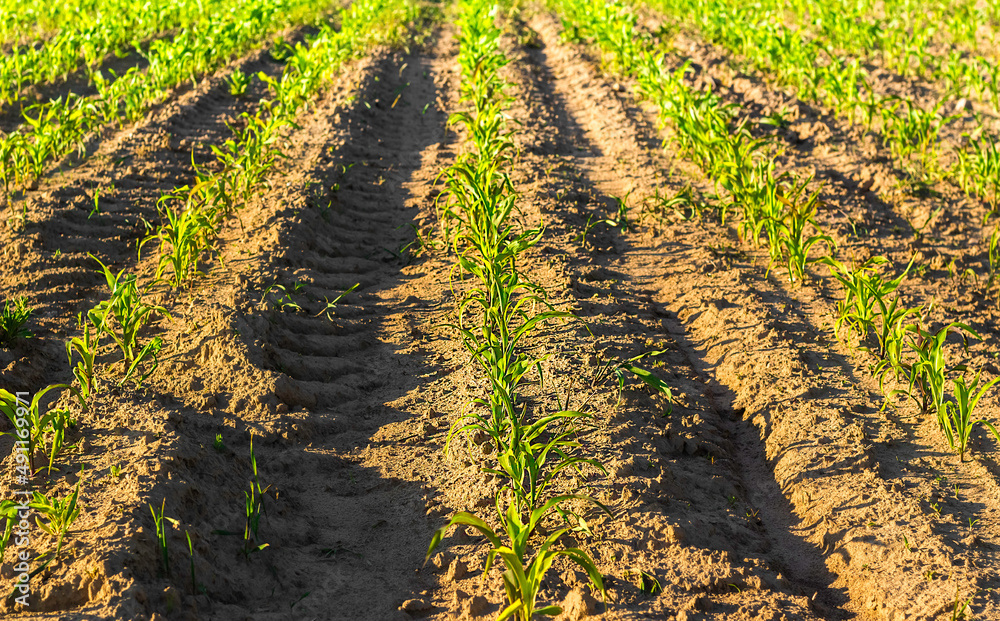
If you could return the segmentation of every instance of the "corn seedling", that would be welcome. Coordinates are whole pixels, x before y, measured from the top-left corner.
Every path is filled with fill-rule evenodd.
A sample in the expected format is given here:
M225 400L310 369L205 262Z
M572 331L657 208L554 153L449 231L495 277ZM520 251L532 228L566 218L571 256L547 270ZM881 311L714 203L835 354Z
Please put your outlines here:
M895 296L889 302L886 295L878 291L871 291L878 307L876 318L873 327L879 346L877 353L879 359L870 369L873 375L879 379L880 387L884 391L884 378L891 370L898 381L903 371L903 361L906 334L917 333L922 307L912 308L900 307L900 297ZM916 315L917 322L907 323L907 319Z
M251 80L250 76L239 69L235 69L226 80L229 90L230 95L237 97L242 97L246 95Z
M954 399L945 403L945 413L943 417L944 431L950 447L959 451L960 460L964 461L964 455L971 432L974 427L981 424L990 430L1000 442L1000 434L992 423L984 419L974 419L974 411L980 399L985 395L987 391L1000 381L1000 376L986 383L980 389L980 381L981 371L979 371L968 385L963 376L952 380L954 387Z
M570 530L565 528L554 531L532 549L529 542L544 517L560 504L576 496L556 496L532 511L527 521L523 522L513 503L509 504L506 511L501 510L499 497L497 504L507 543L483 520L467 512L459 512L444 526L435 532L425 558L425 562L452 526L469 526L480 532L489 542L491 547L483 573L484 579L498 556L504 562L505 570L502 575L508 603L496 620L513 619L520 621L531 621L535 615L555 616L563 612L559 606L538 606L538 597L542 587L542 581L554 561L561 556L575 563L585 570L592 584L606 597L602 576L587 553L579 548L557 548L558 541Z
M786 107L779 110L775 110L770 114L764 116L760 123L764 125L768 125L779 128L788 128L791 124L791 119L790 121L791 111Z
M249 558L250 554L265 549L270 544L264 543L259 543L259 530L260 520L265 512L264 501L264 496L271 487L261 488L258 473L257 463L253 446L253 436L251 433L250 442L250 459L252 471L252 477L249 491L245 493L245 515L244 544L243 553Z
M646 198L644 202L645 210L662 215L671 210L678 214L683 220L690 220L701 216L708 206L695 196L692 186L688 185L669 196L662 195L659 187L655 188L654 195Z
M942 126L955 119L958 115L946 117L939 113L944 103L940 102L932 111L925 111L908 99L901 102L905 105L905 111L899 115L900 105L884 108L882 112L883 130L886 142L897 161L906 169L911 169L910 164L912 156L916 155L919 166L916 170L923 178L936 174L938 163L938 135Z
M912 219L908 218L906 220L910 228L914 240L920 239L923 236L926 229L935 218L944 210L944 206L942 205L930 213L922 225L917 226Z
M11 538L14 533L13 528L21 522L21 505L10 500L2 500L0 503L0 520L2 520L4 525L3 529L0 533L0 561L3 560L5 551L10 542Z
M987 242L988 273L987 288L987 294L1000 273L1000 224L997 224L994 228Z
M801 204L794 200L804 189L808 179L790 192L793 199L778 225L776 239L769 239L771 244L780 244L780 251L789 273L789 280L794 283L804 281L807 276L807 265L823 260L809 257L812 248L819 244L825 244L829 253L835 250L835 242L831 237L820 232L810 235L807 232L810 227L819 232L819 228L815 221L819 191L812 194L806 201ZM772 264L776 253L772 250Z
M165 498L158 513L150 504L149 506L154 522L156 533L157 545L161 563L162 575L169 576L170 572L169 565L169 552L167 540L167 523L171 524L176 527L180 522L176 519L168 517L164 515L165 507Z
M34 311L28 306L27 299L22 296L13 298L7 299L0 314L0 346L12 347L18 339L31 338L31 332L24 327Z
M125 382L134 377L141 364L146 362L151 361L148 367L139 376L135 381L136 387L141 387L143 383L158 367L158 355L163 345L162 337L157 336L144 345L134 360L130 363L118 385L122 386Z
M215 227L210 217L196 205L189 204L185 207L170 204L176 202L180 195L176 193L161 198L158 204L162 224L155 233L149 235L140 243L140 248L150 241L156 240L159 245L159 259L155 278L160 279L170 270L167 280L173 288L180 289L192 278L202 273L198 270L198 262L203 253L213 248L212 239L216 233Z
M952 176L963 191L970 195L974 195L985 201L990 208L984 218L983 225L996 212L1000 198L1000 149L994 139L987 134L976 140L971 140L965 148L956 150L957 160L951 171Z
M39 421L43 435L48 437L50 447L48 451L49 457L47 470L49 474L53 470L55 458L61 453L65 445L66 434L67 430L76 426L76 421L68 410L62 409L52 409Z
M945 392L946 376L949 371L965 372L965 365L957 365L949 369L945 358L944 345L948 336L952 334L960 336L967 350L969 337L980 339L981 337L968 325L956 321L943 327L936 334L918 329L908 345L916 354L918 358L910 363L903 363L902 367L906 370L909 376L907 390L894 390L891 394L905 394L916 400L914 388L919 391L920 398L918 402L924 414L934 413L941 429L945 430Z
M152 319L154 313L171 317L164 307L145 304L138 289L136 275L125 274L123 270L115 274L106 266L98 260L111 293L110 299L98 304L90 313L98 323L101 333L109 335L122 351L124 360L130 363L136 363L151 355L154 350L149 345L139 346L138 334L141 328Z
M969 597L962 599L960 592L960 587L956 585L956 589L954 601L951 612L950 621L960 621L967 618L966 614L968 610L971 613L969 606L973 599L979 592L978 590L972 593Z
M199 591L197 583L194 558L193 543L189 531L185 530L185 535L188 546L189 554L189 566L192 589L192 593L198 593Z
M839 341L841 337L841 328L846 325L860 339L864 339L875 326L876 312L875 307L879 299L884 300L897 289L909 270L910 266L894 279L885 282L880 272L880 267L889 263L886 258L877 256L869 259L853 269L849 268L831 257L825 257L819 261L830 267L832 276L840 283L844 291L844 299L837 302L837 319L834 325L834 333Z
M14 427L13 431L7 433L26 448L29 472L35 472L34 456L37 449L49 443L52 447L49 451L49 471L51 472L54 460L63 447L66 429L75 425L70 413L64 409L52 408L43 414L41 410L41 400L49 391L68 389L82 401L82 396L74 387L64 384L57 384L48 386L35 394L30 403L5 390L0 389L0 409L8 418Z
M66 344L68 362L72 367L73 373L80 385L81 396L84 401L89 401L92 395L96 394L98 390L95 375L95 361L103 332L100 326L100 319L90 311L85 321L80 315L78 319L78 325L83 331L82 337L72 337ZM79 361L73 367L73 359L74 353L79 357Z
M82 478L76 485L73 491L67 498L61 499L50 498L38 492L33 492L33 499L27 504L39 514L36 518L36 522L43 531L56 539L56 547L49 561L58 557L60 553L67 534L80 513L79 496L80 487L82 483ZM46 518L43 523L42 517Z
M511 425L510 433L503 450L498 456L498 468L484 468L484 471L499 476L506 484L514 499L517 510L523 513L542 505L549 487L558 475L568 468L578 472L582 466L588 465L606 474L604 468L597 460L578 456L572 453L582 445L572 438L578 432L572 423L578 419L588 418L585 413L570 411L561 411L524 426ZM549 429L561 426L559 430Z
M292 299L291 294L298 293L300 286L294 285L290 293L284 286L275 283L264 290L264 298L266 299L268 293L274 291L275 295L269 300L272 309L283 312L289 310L295 312L304 310L301 306Z
M635 586L648 595L656 595L662 592L662 586L658 579L653 575L641 569L635 568L624 571L623 577L630 581L634 580Z

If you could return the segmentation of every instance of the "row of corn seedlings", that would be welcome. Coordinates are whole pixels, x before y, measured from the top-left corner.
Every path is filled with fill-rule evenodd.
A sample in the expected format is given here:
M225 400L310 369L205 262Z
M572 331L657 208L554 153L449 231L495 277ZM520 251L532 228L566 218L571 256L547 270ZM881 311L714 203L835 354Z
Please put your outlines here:
M216 11L215 3L184 1L151 5L135 0L106 0L97 10L100 17L91 23L64 29L40 45L33 43L13 47L9 53L0 57L0 104L6 105L20 100L24 86L41 84L58 80L81 67L90 74L95 66L112 54L120 56L128 54L134 42L141 41L170 29L185 27Z
M807 192L808 179L775 174L774 159L765 140L751 137L743 122L735 121L735 111L711 92L692 88L683 82L687 64L672 72L664 67L664 55L657 52L651 39L640 35L635 28L635 17L624 5L596 0L557 0L553 3L561 13L567 37L591 41L600 48L607 69L635 76L639 93L657 106L663 124L673 126L674 138L683 153L692 158L720 190L718 208L724 224L727 211L737 205L743 215L737 227L743 239L756 245L762 233L767 237L772 265L778 260L786 264L791 282L806 281L808 264L825 263L844 290L844 299L839 302L834 330L840 339L841 327L848 326L859 338L877 337L877 347L862 347L877 357L870 369L884 387L887 376L902 383L902 387L887 391L887 400L902 393L914 399L925 413L933 413L950 446L963 457L972 428L981 423L999 437L993 424L974 415L979 400L1000 378L981 384L979 371L969 383L965 379L966 366L946 363L945 342L949 334L958 334L964 339L980 337L970 326L955 322L933 333L923 328L923 307L909 308L902 304L895 292L909 268L895 279L885 280L880 270L889 261L879 257L854 267L846 267L832 256L836 249L832 239L818 230L814 218L819 194ZM953 398L948 401L945 390L949 376L954 387ZM812 249L825 246L826 255L814 256Z
M67 443L68 433L77 427L77 420L63 397L76 398L84 411L90 406L103 385L96 362L101 349L118 348L122 357L119 365L124 371L119 386L132 379L140 385L157 367L156 357L162 345L162 338L143 339L139 332L158 315L168 316L165 309L144 302L135 276L121 271L117 273L100 264L111 295L79 319L84 333L83 337L73 337L65 344L69 360L79 384L52 384L35 393L30 401L0 388L0 410L13 425L10 434L15 440L15 480L30 493L28 498L0 500L0 520L4 525L0 535L0 561L13 536L24 538L28 527L25 515L34 515L36 525L54 539L54 547L32 559L38 564L30 574L37 575L59 558L66 536L81 512L80 488L84 480L83 474L71 492L62 499L32 489L36 474L44 470L48 476L57 468L56 460L77 447ZM14 307L22 312L11 318L5 305L3 323L8 327L24 323L31 313L23 302ZM46 406L48 393L59 395L54 402ZM28 337L23 327L17 329L17 338ZM40 452L45 459L43 463L36 461ZM23 512L26 504L31 514Z
M911 266L894 278L887 278L883 273L891 263L883 257L874 257L850 267L828 256L822 260L830 267L832 276L841 286L844 296L837 303L833 330L838 340L873 356L867 370L877 379L886 397L883 409L896 397L903 396L912 400L924 415L933 415L950 448L957 451L962 461L973 429L978 425L985 426L1000 442L1000 434L990 421L976 416L977 403L1000 379L982 382L980 369L976 371L970 380L966 380L967 365L950 361L945 346L949 336L958 336L967 350L969 338L980 339L980 335L968 324L952 322L936 330L924 328L924 306L908 306L897 292ZM951 398L946 392L949 382L953 388ZM887 390L887 380L897 387Z
M499 71L509 61L500 49L501 29L495 24L500 8L489 0L460 0L458 63L462 69L461 99L469 109L452 115L451 122L464 127L470 148L442 173L446 188L439 206L443 231L458 258L453 275L472 284L460 297L456 322L452 325L488 382L487 395L472 401L450 430L446 446L469 433L486 434L492 447L482 469L502 481L495 499L495 515L487 518L459 511L433 537L427 553L428 558L453 525L469 526L486 536L491 547L483 574L484 580L498 555L504 564L503 581L508 602L497 619L513 618L528 621L535 615L557 615L561 608L538 603L542 582L555 559L562 556L584 568L596 588L604 593L603 578L584 549L564 546L563 537L575 526L576 512L587 505L603 506L583 493L564 493L563 475L579 473L584 467L604 471L597 461L582 454L581 427L592 415L569 410L538 416L521 400L520 389L529 373L542 373L542 359L529 355L524 342L544 323L571 315L553 308L546 300L543 289L527 280L518 267L519 255L540 241L542 226L517 226L514 221L518 196L508 176L516 153L505 111L511 100Z
M16 130L6 134L0 132L0 181L3 185L4 198L8 200L13 189L29 185L42 175L52 161L75 152L81 157L85 154L88 137L97 129L114 123L123 124L140 120L150 107L163 100L178 86L223 66L235 56L253 48L269 35L291 24L302 23L316 18L323 11L323 4L315 0L253 0L246 2L233 0L216 7L216 12L172 37L152 41L143 53L149 63L145 70L135 66L111 81L99 71L91 75L98 94L88 97L69 94L48 102L30 106L23 111L25 122Z
M996 191L1000 181L1000 165L996 145L998 138L986 132L981 122L968 136L965 144L946 149L941 130L961 115L946 114L945 107L950 98L946 95L931 109L925 109L911 99L895 95L880 95L869 80L861 59L834 55L822 41L809 39L781 24L780 10L769 11L728 0L649 0L649 4L670 17L692 25L708 39L732 51L751 67L764 72L782 85L791 88L801 100L820 103L852 122L861 122L865 129L880 131L884 143L901 169L916 178L924 180L951 179L967 193L984 201L989 207L987 218L997 212L1000 196Z
M263 101L255 114L243 113L244 127L223 144L211 147L216 157L215 166L198 169L195 184L177 188L157 201L162 224L141 243L155 242L158 246L158 265L155 278L164 280L177 289L185 287L199 272L199 262L205 253L214 250L217 231L226 217L234 215L266 187L268 174L282 155L279 142L283 132L294 126L294 118L316 93L329 84L347 60L361 56L379 45L404 45L408 38L411 24L423 16L426 9L406 0L369 0L356 2L342 12L339 30L328 24L306 43L289 50L284 71L279 80L267 80L272 99Z

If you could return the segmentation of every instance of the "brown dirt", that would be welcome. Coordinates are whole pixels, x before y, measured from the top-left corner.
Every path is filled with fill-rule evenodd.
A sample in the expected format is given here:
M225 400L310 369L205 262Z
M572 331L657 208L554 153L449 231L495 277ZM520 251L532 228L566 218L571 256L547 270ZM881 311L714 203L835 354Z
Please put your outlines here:
M426 567L422 560L432 533L454 510L488 511L496 483L479 471L483 447L461 441L444 455L446 429L486 386L453 333L439 326L455 316L449 252L420 247L412 231L436 239L435 178L464 146L445 121L457 107L456 41L447 26L422 48L405 54L382 51L356 64L299 121L271 187L222 232L223 262L185 294L150 291L172 314L149 331L167 341L158 372L141 392L108 384L95 409L80 414L72 452L35 485L62 497L80 480L83 510L57 567L35 578L31 614L7 608L10 618L383 619L496 617L503 595L498 572L482 577L486 551L480 538L458 530ZM559 22L542 11L523 24L535 47L506 42L520 155L513 173L524 223L546 222L545 239L525 257L524 268L557 305L574 310L581 320L551 325L530 342L534 351L547 354L545 386L530 386L525 398L541 411L559 407L554 397L588 407L598 418L585 443L606 465L610 475L578 482L614 508L615 517L589 520L595 536L578 536L608 579L608 606L596 601L573 566L557 564L545 585L544 600L565 603L564 619L929 619L948 618L956 598L969 599L978 619L1000 617L994 554L1000 545L1000 470L992 438L978 432L966 463L950 453L934 425L906 407L880 414L881 396L862 355L838 344L829 333L836 289L824 281L792 290L780 268L765 276L766 256L740 242L730 228L648 211L642 201L656 189L710 188L695 169L661 148L653 117L628 94L629 84L603 76L585 50L559 42ZM61 342L76 332L72 317L103 299L103 286L86 253L148 276L155 266L133 252L160 192L191 181L190 149L226 138L225 121L252 107L260 94L234 101L218 76L164 106L141 125L105 136L87 161L44 180L27 198L29 221L23 232L4 232L0 282L10 294L25 293L39 312L29 325L36 337L0 354L0 386L30 390L70 378ZM985 337L969 358L995 376L996 309L975 286L947 278L947 262L982 266L979 219L955 196L918 245L911 242L904 215L938 203L894 190L862 190L864 170L886 175L883 155L855 140L850 128L800 104L802 129L789 134L782 166L825 179L822 224L850 254L885 254L904 266L914 248L924 254L925 277L904 284L907 301L936 301L930 320L961 319L975 323ZM727 97L754 115L789 99L748 78L735 78L700 48L691 53ZM268 502L260 534L270 546L245 558L241 551L242 523L251 433ZM643 362L675 388L673 404L630 379L621 395L599 366L650 351L664 352ZM161 576L149 506L164 502L171 518L170 574ZM601 225L581 237L589 217L610 215L627 194L633 226L627 232ZM280 71L263 53L241 60L245 70ZM93 190L112 186L100 214L88 219ZM656 578L663 592L650 596L639 587L640 570ZM276 308L277 283L302 309ZM325 303L356 283L360 285L326 317ZM193 540L196 585L192 588L185 530ZM13 484L9 459L0 462L0 487ZM995 397L981 407L986 418L1000 415ZM51 543L36 529L36 546ZM3 584L13 576L5 558Z

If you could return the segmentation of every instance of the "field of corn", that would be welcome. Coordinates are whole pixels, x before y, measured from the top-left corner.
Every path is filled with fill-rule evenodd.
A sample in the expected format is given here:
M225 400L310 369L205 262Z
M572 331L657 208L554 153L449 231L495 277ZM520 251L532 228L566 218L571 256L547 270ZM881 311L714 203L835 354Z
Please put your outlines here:
M0 614L10 619L334 619L343 621L597 619L784 621L1000 619L1000 0L454 0L149 0L0 1Z

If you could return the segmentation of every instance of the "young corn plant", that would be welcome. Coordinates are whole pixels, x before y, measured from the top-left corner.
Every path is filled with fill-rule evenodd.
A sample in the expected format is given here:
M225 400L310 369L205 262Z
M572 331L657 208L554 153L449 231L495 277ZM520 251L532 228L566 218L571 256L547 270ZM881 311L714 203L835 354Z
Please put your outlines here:
M79 398L83 404L82 396L76 388L66 384L50 385L34 394L30 403L5 390L0 389L0 410L10 421L14 427L13 431L5 433L26 444L27 451L28 467L32 473L36 472L35 463L35 454L38 449L51 446L47 452L49 456L48 467L49 473L53 469L54 459L63 450L66 430L76 424L69 411L59 408L51 408L43 413L41 402L45 395L54 390L68 390Z
M900 306L900 297L894 296L890 302L886 296L877 291L871 291L878 308L873 330L878 340L878 349L876 353L879 358L871 367L870 371L879 381L881 391L885 392L884 379L891 370L897 382L904 373L903 363L905 350L906 335L918 332L923 307L909 308ZM912 317L916 317L916 322L906 322ZM869 350L863 346L860 350ZM864 285L870 286L869 282Z
M217 232L211 218L196 204L189 203L185 206L176 203L180 195L176 193L161 198L158 202L158 208L162 222L161 226L142 241L140 248L148 242L156 240L159 246L159 258L155 278L160 279L169 274L165 279L174 289L182 289L194 277L203 273L198 270L198 262L204 252L214 249L214 238ZM182 187L178 192L187 189Z
M244 97L246 94L250 84L251 77L240 69L235 69L226 80L229 90L230 95L237 97Z
M253 553L268 547L268 543L259 543L259 531L260 519L265 514L264 497L270 487L262 488L259 480L257 463L253 446L253 436L251 433L250 444L250 457L252 472L250 491L245 492L245 521L243 554L248 558Z
M165 507L165 498L158 513L151 504L149 506L154 522L156 532L157 546L161 562L162 576L170 576L169 553L167 538L167 525L171 524L177 528L179 521L164 515Z
M5 551L10 542L13 532L14 526L18 524L20 520L21 505L11 500L2 500L0 503L0 519L3 523L3 529L0 533L0 561L3 560Z
M917 401L924 414L934 413L943 432L945 426L945 389L948 371L964 372L967 368L963 365L955 365L949 369L945 355L944 346L949 334L960 336L967 350L969 338L981 339L977 332L964 323L954 322L943 327L935 333L917 329L908 345L916 353L916 360L901 364L909 376L907 390L895 390L890 394L905 394ZM914 393L914 388L919 395L919 400Z
M939 172L938 156L939 144L938 137L941 128L959 115L947 116L941 115L944 99L932 110L926 111L906 98L902 103L882 109L883 132L886 142L895 158L903 168L923 178L935 178ZM912 163L915 156L917 164L915 168ZM901 107L905 108L903 112L899 112Z
M840 283L844 291L844 299L837 302L837 319L834 325L834 332L838 340L841 340L841 328L846 325L862 341L876 325L876 304L879 299L884 300L900 286L910 267L894 279L885 282L880 272L881 266L888 264L889 260L878 255L867 260L853 269L830 257L825 257L819 261L830 267L832 276Z
M136 275L125 274L123 270L115 274L106 266L98 260L102 268L111 296L108 300L101 302L90 312L96 321L101 333L110 336L122 351L124 360L133 366L147 358L155 356L156 347L151 344L139 345L139 330L156 315L170 316L164 307L145 304L138 289Z
M966 147L955 150L957 160L949 173L965 193L971 196L977 196L986 202L989 209L983 220L984 225L997 211L1000 198L1000 149L993 137L987 134L976 140L970 140Z
M505 481L518 511L522 514L544 504L549 488L559 475L568 469L582 474L582 466L590 466L606 474L604 468L597 460L576 455L575 451L582 446L574 437L579 431L574 425L575 420L589 418L585 413L573 411L561 411L520 427L512 426L507 446L498 455L496 468L483 468L485 472L496 475Z
M559 548L558 543L570 529L562 528L550 533L537 546L531 546L530 542L544 518L555 510L562 503L575 498L574 496L557 496L531 511L527 520L522 519L514 503L508 504L506 511L502 510L500 498L497 502L497 512L502 516L503 536L499 535L481 518L466 512L460 512L454 515L449 522L434 534L425 559L425 563L452 526L469 526L480 532L489 542L491 546L483 573L484 579L498 557L504 562L505 570L502 575L508 603L496 620L512 619L531 621L536 615L555 616L563 612L559 606L538 606L538 600L544 578L554 561L561 555L584 569L593 585L606 598L603 578L590 556L580 548Z
M996 384L1000 381L1000 376L986 383L980 388L981 370L974 377L971 382L967 384L963 376L952 380L954 387L954 399L945 403L945 410L943 418L943 430L950 447L959 452L960 460L964 462L964 456L970 435L976 425L981 425L990 430L999 443L1000 434L991 422L981 418L975 418L974 413L980 399Z
M22 296L7 299L0 314L0 346L11 347L20 339L26 339L31 337L31 332L24 327L33 313L33 309L28 306L27 299Z
M90 401L91 397L97 394L99 388L96 382L95 369L95 363L103 331L100 326L101 320L94 314L92 309L88 314L86 319L78 315L78 326L83 330L83 335L71 338L66 344L67 359L80 386L81 397L83 401ZM74 367L73 363L74 353L79 359Z
M986 288L987 295L1000 274L1000 223L994 227L994 228L987 242L988 276Z
M835 243L832 237L820 232L811 235L806 232L811 228L819 232L819 226L815 221L819 191L815 191L804 203L791 202L777 227L777 240L770 239L772 246L777 242L780 246L780 253L788 269L789 279L792 283L802 282L808 277L807 268L809 264L822 261L822 258L810 258L810 251L819 244L825 244L828 252L835 251ZM805 186L807 179L797 191L792 191L792 196L797 196ZM774 261L774 252L772 252L772 266Z
M38 492L33 492L33 499L27 504L37 513L36 522L43 531L56 539L55 549L46 562L46 566L59 556L66 536L79 515L80 511L79 497L80 487L82 483L82 478L77 483L72 493L64 499L51 498ZM46 518L44 523L42 517Z

